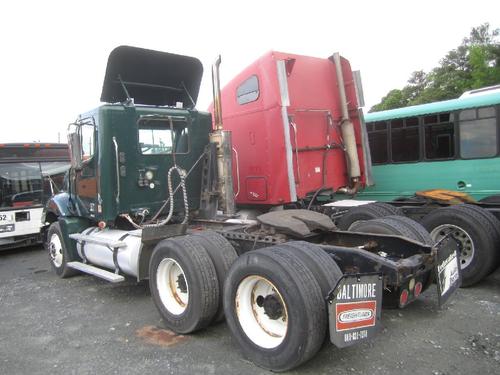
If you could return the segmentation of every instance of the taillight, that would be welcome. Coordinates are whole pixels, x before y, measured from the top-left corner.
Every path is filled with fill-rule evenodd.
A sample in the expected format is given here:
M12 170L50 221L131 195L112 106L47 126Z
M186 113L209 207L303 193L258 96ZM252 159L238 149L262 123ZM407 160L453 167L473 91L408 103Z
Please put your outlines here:
M415 298L419 296L420 295L422 291L422 287L423 287L421 282L417 282L415 285L414 290L414 294Z
M400 305L401 307L405 305L408 301L408 299L409 293L407 289L405 289L401 292L400 297Z

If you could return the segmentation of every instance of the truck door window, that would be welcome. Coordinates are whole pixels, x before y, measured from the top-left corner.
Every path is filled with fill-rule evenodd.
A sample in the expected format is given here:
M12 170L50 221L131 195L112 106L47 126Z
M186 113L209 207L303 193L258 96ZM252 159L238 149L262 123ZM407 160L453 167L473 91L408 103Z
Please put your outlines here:
M80 130L81 141L82 147L82 160L84 161L90 159L94 154L94 129L95 131L94 125L90 124L82 124Z
M253 75L242 83L242 84L238 86L237 91L236 89L237 102L241 105L255 101L258 99L260 94L259 87L258 77L255 75Z
M173 130L170 127L170 122L166 119L140 119L138 124L139 144L141 153L145 155L160 154L184 154L189 152L189 144L188 129L185 122L174 122Z

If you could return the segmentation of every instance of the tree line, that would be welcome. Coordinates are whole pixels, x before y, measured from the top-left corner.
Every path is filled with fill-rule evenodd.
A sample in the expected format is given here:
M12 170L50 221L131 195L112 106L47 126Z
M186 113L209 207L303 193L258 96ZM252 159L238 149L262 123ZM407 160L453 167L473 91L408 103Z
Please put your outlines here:
M384 96L379 104L374 105L369 112L374 112L456 98L465 91L498 84L500 83L500 45L499 38L500 28L491 29L489 23L485 23L477 27L473 27L470 33L457 48L449 51L441 61L439 65L427 73L422 70L416 71L411 74L406 86L401 89L393 89Z

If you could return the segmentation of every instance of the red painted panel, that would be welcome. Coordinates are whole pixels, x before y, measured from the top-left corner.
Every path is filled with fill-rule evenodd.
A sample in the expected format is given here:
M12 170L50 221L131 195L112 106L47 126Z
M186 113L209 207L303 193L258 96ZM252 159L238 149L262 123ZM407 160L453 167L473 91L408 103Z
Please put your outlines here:
M349 184L344 153L341 148L340 124L341 112L337 78L333 62L328 59L324 59L270 51L248 67L232 80L222 91L222 104L224 128L232 131L233 145L239 155L233 169L239 168L240 192L237 197L237 204L256 204L256 200L251 198L253 190L258 187L247 183L247 176L266 180L266 199L257 203L274 205L291 202L289 179L294 180L298 199L303 198L321 188L330 188L334 190ZM293 156L290 177L286 156L285 134L281 108L281 99L277 68L277 60L286 60L287 80L290 104L287 108L289 120L288 127ZM354 84L351 69L347 60L341 59L350 117L354 124L362 173L364 173L360 125L358 115ZM238 104L236 97L237 88L252 75L257 75L259 82L259 95L257 100L243 105ZM234 172L235 190L238 184ZM364 184L364 174L360 180Z
M267 201L267 183L266 178L262 177L246 177L246 182L245 186L247 194L247 199L250 201Z

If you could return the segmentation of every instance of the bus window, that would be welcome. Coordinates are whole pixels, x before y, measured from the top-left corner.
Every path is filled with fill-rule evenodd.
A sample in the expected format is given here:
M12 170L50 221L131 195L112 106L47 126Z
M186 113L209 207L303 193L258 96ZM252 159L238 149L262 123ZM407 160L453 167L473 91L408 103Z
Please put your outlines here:
M388 162L388 156L387 133L387 124L385 121L381 121L370 124L367 124L368 136L371 154L372 164L382 164Z
M488 107L486 108L472 109L461 111L459 115L460 153L462 158L466 159L477 158L492 157L497 154L497 132L495 112L495 107Z
M42 184L40 171L40 167L38 163L8 163L0 165L0 185L1 189L0 200L0 207L23 207L36 205L42 203Z
M392 162L403 162L418 161L420 157L420 144L419 135L418 118L416 122L414 118L409 118L404 121L404 126L402 129L401 124L402 120L395 120L391 121L391 134ZM394 121L395 128L393 125Z
M425 116L424 120L425 155L426 159L448 159L454 157L454 124L449 122L449 113L437 115Z

